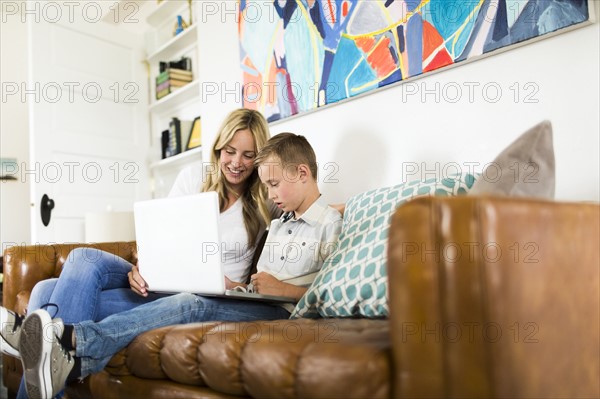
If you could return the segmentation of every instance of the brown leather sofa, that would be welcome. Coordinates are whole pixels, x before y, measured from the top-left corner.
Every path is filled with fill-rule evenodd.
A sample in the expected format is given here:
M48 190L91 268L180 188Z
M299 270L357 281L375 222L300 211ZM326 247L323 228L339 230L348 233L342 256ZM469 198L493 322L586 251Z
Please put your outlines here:
M69 397L91 395L95 398L213 398L222 397L419 398L457 397L550 398L600 397L599 286L600 207L596 204L557 203L533 200L465 197L453 198L431 198L415 199L396 210L390 230L388 260L390 320L345 319L291 320L251 323L208 323L167 327L144 333L113 358L105 370L68 389ZM4 253L4 305L23 313L29 292L37 281L60 274L61 266L74 244L11 248ZM22 367L15 359L4 357L4 380L10 391L17 389ZM131 244L116 243L99 245L134 262L136 248Z

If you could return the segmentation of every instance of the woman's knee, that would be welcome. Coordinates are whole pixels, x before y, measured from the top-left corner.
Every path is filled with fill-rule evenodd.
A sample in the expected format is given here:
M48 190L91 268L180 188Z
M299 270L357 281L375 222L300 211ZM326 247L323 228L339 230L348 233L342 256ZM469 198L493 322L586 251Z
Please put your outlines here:
M28 307L28 312L30 313L35 310L40 308L43 305L48 303L56 285L59 279L55 278L50 278L52 279L43 280L37 283L32 290L30 296Z
M72 252L74 255L74 259L80 262L95 264L99 262L109 262L117 259L119 257L116 255L96 248L90 247L81 247L73 250Z
M174 295L170 297L174 301L181 304L190 303L194 303L198 302L199 298L197 295L188 293L180 293Z
M72 250L68 255L63 266L63 272L73 267L79 267L90 264L94 264L102 256L101 251L94 248L80 247Z
M175 309L186 310L191 310L200 307L204 306L203 298L197 295L188 293L180 293L160 300L167 300L171 302L171 306Z
M130 269L130 264L116 255L91 247L80 247L72 250L69 254L63 266L62 273L79 273L98 272L105 268L112 271L115 271L120 268L116 265L127 265L126 269Z

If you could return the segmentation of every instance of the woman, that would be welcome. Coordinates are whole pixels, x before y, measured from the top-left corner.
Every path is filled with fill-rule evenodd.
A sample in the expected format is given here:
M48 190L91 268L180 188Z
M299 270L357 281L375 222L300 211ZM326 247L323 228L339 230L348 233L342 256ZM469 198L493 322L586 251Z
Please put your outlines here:
M220 213L220 225L224 226L221 245L226 251L233 252L235 256L224 254L223 263L227 287L231 286L233 281L244 282L248 276L255 244L272 218L278 216L275 208L267 205L266 195L254 166L254 158L270 137L267 122L259 112L246 109L238 109L229 114L223 123L213 145L209 166L204 164L204 173L194 173L190 167L180 173L169 196L192 194L201 191L216 191L219 197ZM28 313L48 304L56 307L56 316L68 323L90 320L98 321L112 314L124 311L159 298L161 295L148 293L138 267L113 254L90 248L79 248L70 253L59 278L39 282L32 291L28 308ZM18 348L14 344L20 329L20 317L2 307L2 322L16 327L13 332L1 330L2 352L18 356ZM19 394L26 392L22 385Z
M219 194L220 218L222 237L222 255L226 277L226 289L234 287L232 281L241 282L246 281L250 271L249 267L254 251L256 242L272 218L280 215L274 205L267 207L266 193L260 182L257 171L254 167L254 158L270 137L266 120L259 112L245 109L232 112L219 130L230 134L220 134L216 139L211 152L210 165L204 165L203 173L194 173L193 168L187 168L180 173L169 195L178 196L196 192L202 183L202 191L215 191ZM149 295L137 267L133 265L129 280L132 290L143 296Z

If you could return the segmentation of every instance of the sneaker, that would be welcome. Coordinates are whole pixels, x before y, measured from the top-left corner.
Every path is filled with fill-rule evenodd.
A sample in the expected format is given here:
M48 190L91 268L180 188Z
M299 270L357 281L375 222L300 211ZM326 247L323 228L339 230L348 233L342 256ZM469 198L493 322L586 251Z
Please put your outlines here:
M19 340L21 333L23 318L12 311L1 306L0 307L0 352L17 358L21 358L19 351Z
M30 314L23 322L19 346L21 350L21 359L23 366L26 389L30 398L52 398L64 388L67 377L74 366L74 360L71 353L61 345L60 340L65 329L61 319L52 320L47 311L39 309Z

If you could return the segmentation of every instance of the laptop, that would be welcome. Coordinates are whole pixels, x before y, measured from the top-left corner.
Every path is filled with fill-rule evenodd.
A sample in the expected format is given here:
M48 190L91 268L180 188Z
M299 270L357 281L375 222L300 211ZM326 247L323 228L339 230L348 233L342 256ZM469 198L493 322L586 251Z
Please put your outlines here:
M149 292L178 293L184 292L221 297L271 302L296 303L294 298L276 296L225 289L219 229L219 211L218 196L216 192L207 192L186 196L142 201L134 203L134 217L140 272L147 284Z

